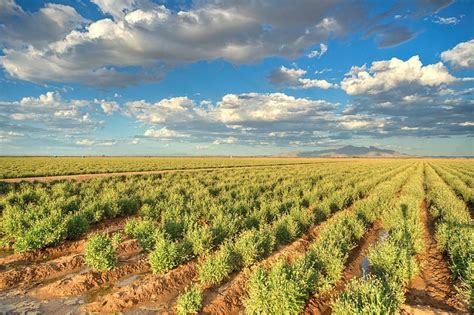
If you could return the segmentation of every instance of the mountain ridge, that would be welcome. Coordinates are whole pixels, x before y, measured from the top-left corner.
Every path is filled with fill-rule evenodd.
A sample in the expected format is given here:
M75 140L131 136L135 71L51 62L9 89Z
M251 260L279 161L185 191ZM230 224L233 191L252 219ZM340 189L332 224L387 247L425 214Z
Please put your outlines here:
M292 151L285 153L279 155L279 156L296 157L406 157L411 156L394 150L387 149L383 149L373 146L366 147L360 146L347 145L336 149L317 150L311 151Z

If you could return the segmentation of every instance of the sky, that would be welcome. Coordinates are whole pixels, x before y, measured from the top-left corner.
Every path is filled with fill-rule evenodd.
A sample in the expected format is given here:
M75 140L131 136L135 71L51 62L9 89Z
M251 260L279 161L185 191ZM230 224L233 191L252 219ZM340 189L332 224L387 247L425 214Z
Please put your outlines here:
M474 1L426 0L395 1L283 0L209 0L181 1L147 0L0 0L0 155L273 155L287 152L336 148L346 145L375 146L415 155L474 155Z

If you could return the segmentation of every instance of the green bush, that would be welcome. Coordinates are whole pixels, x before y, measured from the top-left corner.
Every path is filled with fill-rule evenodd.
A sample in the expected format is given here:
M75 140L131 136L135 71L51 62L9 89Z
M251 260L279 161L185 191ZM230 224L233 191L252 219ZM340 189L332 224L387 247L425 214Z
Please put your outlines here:
M309 258L304 257L299 259L292 266L286 262L281 260L275 263L269 272L260 267L251 276L248 282L247 287L248 298L244 302L247 314L298 314L303 310L307 299L312 291L316 273Z
M218 284L226 278L233 271L238 267L239 263L239 258L237 254L233 245L228 243L222 245L216 254L207 256L202 264L198 265L198 276L201 283L211 285Z
M180 264L188 258L189 254L189 244L186 242L182 243L178 243L167 239L163 237L158 237L156 241L155 248L149 253L148 257L152 272L155 274L160 274L165 273L174 268Z
M197 314L201 306L202 300L202 290L197 286L193 286L189 288L182 294L177 298L176 307L177 314L182 315L193 314Z
M78 239L84 235L85 233L89 228L89 223L85 215L83 214L78 214L70 216L67 220L66 226L67 232L67 238L71 240L75 240Z
M112 239L105 234L95 234L89 238L86 244L85 251L85 261L88 266L94 271L99 272L107 271L113 269L116 264L116 255Z
M396 314L398 311L398 304L392 299L390 295L385 292L386 290L381 281L374 277L370 277L366 279L356 278L349 283L345 290L332 304L332 312L336 315L345 315L347 314L360 315Z
M240 263L243 267L247 267L267 256L272 252L275 246L275 238L272 234L267 231L250 230L244 232L237 240L235 244L235 249L238 254L240 259Z
M140 245L144 250L149 252L155 247L156 237L159 233L158 227L153 221L146 219L131 219L126 222L124 230L125 234L132 238L137 239Z
M214 235L210 227L206 226L200 227L198 226L188 230L186 236L186 240L189 241L192 247L192 253L196 256L209 252L213 248L214 244Z

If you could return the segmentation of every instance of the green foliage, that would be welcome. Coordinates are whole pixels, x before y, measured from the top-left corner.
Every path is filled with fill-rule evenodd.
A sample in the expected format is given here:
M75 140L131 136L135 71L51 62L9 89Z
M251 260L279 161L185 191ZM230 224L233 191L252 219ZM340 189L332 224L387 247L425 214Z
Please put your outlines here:
M196 226L188 231L186 235L186 240L191 244L192 248L192 253L196 256L207 253L213 248L214 244L214 235L210 227L206 226Z
M148 257L152 272L155 274L160 274L165 273L179 265L182 262L186 260L189 254L189 248L187 243L178 243L167 239L163 237L158 237L156 241L155 248L149 253Z
M156 237L159 233L158 227L153 221L146 219L131 219L126 222L124 230L126 235L132 238L137 239L140 245L144 250L149 252L155 247Z
M203 263L198 266L198 276L201 283L210 285L217 284L223 281L230 273L238 268L239 262L239 257L233 245L229 243L224 243L219 249L217 253L211 256L206 257Z
M182 315L193 314L197 314L201 306L202 300L202 290L197 286L193 286L189 288L177 298L176 307L177 314Z
M67 238L71 240L76 240L80 238L85 234L89 227L89 222L84 214L76 214L67 218L66 228L67 232Z
M93 270L97 272L101 272L110 270L114 268L116 264L116 255L115 250L113 244L113 240L105 234L93 234L88 240L86 244L85 251L85 261L88 266Z
M240 263L243 267L247 267L267 256L273 251L275 244L275 237L269 232L264 230L260 231L256 230L250 230L243 233L237 240L235 244L235 249L240 258Z
M346 290L332 303L332 313L336 315L344 315L348 314L363 315L395 314L398 310L398 303L392 299L390 294L387 294L386 289L381 281L374 277L370 277L367 279L363 279L357 278L353 280L347 285Z
M301 258L291 265L284 261L280 261L276 262L268 273L262 268L258 268L251 276L249 280L247 289L248 297L244 302L247 314L298 314L305 307L305 302L313 288L316 273L310 260L306 258Z

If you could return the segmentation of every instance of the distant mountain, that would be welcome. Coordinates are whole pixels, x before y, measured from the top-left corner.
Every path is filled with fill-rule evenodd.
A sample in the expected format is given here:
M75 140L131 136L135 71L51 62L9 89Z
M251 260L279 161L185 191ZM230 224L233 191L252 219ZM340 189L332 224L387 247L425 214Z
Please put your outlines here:
M360 147L349 145L343 147L336 149L332 149L312 151L292 151L285 154L279 156L300 157L404 157L409 156L394 150L383 149L372 146L368 147Z

